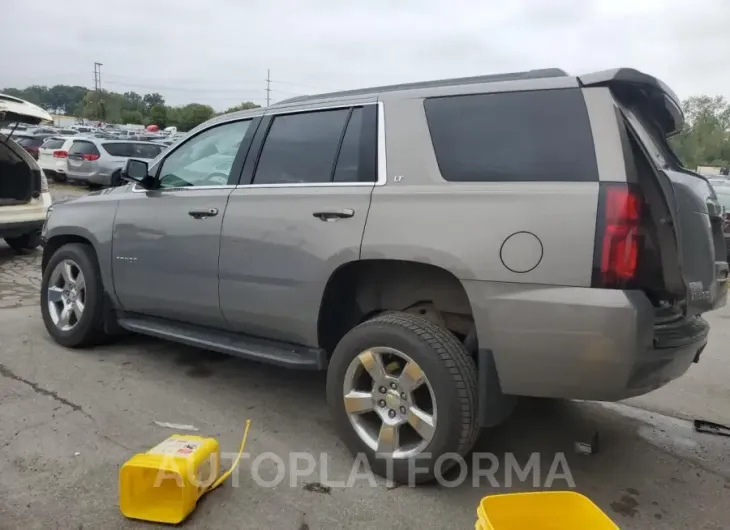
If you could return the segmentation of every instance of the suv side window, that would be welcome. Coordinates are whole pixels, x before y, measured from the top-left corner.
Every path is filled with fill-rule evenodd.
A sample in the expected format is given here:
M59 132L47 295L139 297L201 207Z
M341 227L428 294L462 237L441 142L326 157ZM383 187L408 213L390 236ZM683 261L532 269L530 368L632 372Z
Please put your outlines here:
M252 120L246 120L222 124L204 131L182 144L163 160L159 172L159 184L161 188L172 188L227 185L229 181L230 173L240 145Z
M350 112L348 108L275 116L272 122L262 149L253 179L253 184L325 183L331 181L335 165L335 160Z
M586 106L580 88L566 89L495 93L432 98L426 99L424 105L436 157L443 178L452 181L599 181L592 134Z
M368 145L364 145L363 136L375 131L363 131L364 121L363 119L364 109L360 107L353 109L348 122L346 131L341 144L333 177L333 182L356 182L367 179L374 182L375 178L374 173L366 175L361 175L362 165L361 156L375 155L372 153L363 153L363 149L367 149ZM371 107L374 111L376 107Z

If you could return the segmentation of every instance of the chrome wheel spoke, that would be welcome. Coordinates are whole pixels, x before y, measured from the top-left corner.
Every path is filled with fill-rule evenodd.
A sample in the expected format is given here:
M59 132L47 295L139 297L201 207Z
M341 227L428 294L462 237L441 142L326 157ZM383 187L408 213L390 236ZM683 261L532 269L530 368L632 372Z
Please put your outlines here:
M345 408L348 414L360 414L374 410L373 409L373 398L372 393L353 390L344 396Z
M377 452L383 454L393 454L399 447L399 426L383 423L379 432L377 444Z
M80 320L84 310L84 304L81 300L77 300L72 304L71 309L75 315L77 321Z
M430 441L434 434L435 430L435 421L434 417L415 406L411 406L408 411L407 420L413 429L426 441Z
M75 287L78 293L85 289L85 279L82 273L79 271L77 276L75 280Z
M49 302L53 303L57 303L62 301L63 293L63 288L53 285L49 285L48 290L48 298Z
M70 320L72 312L71 306L64 306L64 307L59 316L58 325L59 328L67 328L70 324Z
M74 282L73 271L73 266L72 262L68 261L63 261L61 268L61 275L66 283L70 284Z
M419 366L414 361L409 361L404 368L399 377L399 383L402 389L406 392L411 392L417 388L425 382L425 375Z
M366 350L358 356L360 362L376 384L382 384L386 377L386 373L381 356L371 350Z

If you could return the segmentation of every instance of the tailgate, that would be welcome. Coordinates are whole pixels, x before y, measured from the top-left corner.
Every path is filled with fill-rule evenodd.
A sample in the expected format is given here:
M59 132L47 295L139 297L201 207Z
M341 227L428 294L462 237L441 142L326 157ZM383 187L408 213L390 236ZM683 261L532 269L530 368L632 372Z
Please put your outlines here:
M689 317L724 306L726 300L728 267L723 230L722 209L709 182L703 177L684 168L667 142L667 137L681 130L684 118L676 95L660 81L634 70L621 69L587 76L583 84L608 86L613 93L622 114L633 136L641 145L652 167L648 175L639 175L640 184L655 221L663 278L666 291L677 301L682 301L684 313Z
M85 160L82 154L73 154L69 153L68 158L68 170L78 174L87 174L92 173L94 164L92 161Z

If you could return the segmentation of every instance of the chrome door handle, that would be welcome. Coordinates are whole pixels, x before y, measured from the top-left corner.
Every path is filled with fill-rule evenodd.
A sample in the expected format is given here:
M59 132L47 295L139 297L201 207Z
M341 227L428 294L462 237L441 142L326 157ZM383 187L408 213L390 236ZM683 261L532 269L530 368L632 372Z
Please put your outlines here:
M314 211L313 216L323 221L327 221L332 222L344 218L350 218L354 216L354 209L344 208L342 209L337 209L315 212Z
M196 219L204 219L208 217L215 217L218 213L218 209L214 208L194 209L189 211L187 214Z

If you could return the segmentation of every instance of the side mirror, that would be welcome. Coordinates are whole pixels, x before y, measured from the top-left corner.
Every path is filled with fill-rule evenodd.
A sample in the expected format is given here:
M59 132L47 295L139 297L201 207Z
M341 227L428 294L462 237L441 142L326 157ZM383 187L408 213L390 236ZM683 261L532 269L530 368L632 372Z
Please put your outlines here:
M131 158L127 160L125 168L121 171L121 178L126 181L136 183L142 185L144 188L144 183L149 182L148 173L148 165L146 161Z

